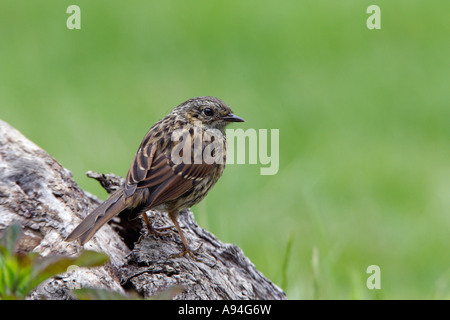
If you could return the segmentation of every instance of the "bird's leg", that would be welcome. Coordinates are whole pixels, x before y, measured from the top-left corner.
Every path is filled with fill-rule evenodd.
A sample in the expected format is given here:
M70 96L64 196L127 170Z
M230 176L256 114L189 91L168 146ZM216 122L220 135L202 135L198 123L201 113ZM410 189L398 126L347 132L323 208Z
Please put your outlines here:
M187 254L193 258L194 260L199 261L194 255L194 253L198 251L201 248L202 244L196 249L192 251L189 247L187 240L184 235L181 229L177 220L178 214L178 212L171 211L170 213L169 211L169 216L174 224L174 225L180 236L181 240L183 244L184 250L178 254L173 256L178 257L183 256Z
M145 211L144 213L142 213L143 218L149 232L152 234L159 236L170 234L170 232L174 226L173 225L169 226L161 227L154 227L150 222L146 213ZM168 230L170 231L165 231Z

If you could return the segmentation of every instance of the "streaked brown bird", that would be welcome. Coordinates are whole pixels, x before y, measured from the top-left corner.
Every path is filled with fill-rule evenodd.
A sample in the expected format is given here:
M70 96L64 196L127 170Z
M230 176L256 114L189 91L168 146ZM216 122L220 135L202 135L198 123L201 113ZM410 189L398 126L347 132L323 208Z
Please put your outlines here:
M186 239L181 230L177 219L180 211L191 207L201 201L208 193L221 176L225 167L226 159L226 149L225 126L231 122L243 122L243 119L233 114L229 106L218 98L206 96L193 98L182 103L173 109L171 113L153 125L144 138L133 160L126 178L126 182L105 201L94 210L71 232L66 241L80 240L81 245L85 243L106 223L116 215L125 210L129 211L129 218L133 219L142 215L149 231L155 234L165 234L161 231L169 228L156 228L151 225L146 214L148 210L153 209L167 212L181 238L183 245L182 255L187 253L193 256Z

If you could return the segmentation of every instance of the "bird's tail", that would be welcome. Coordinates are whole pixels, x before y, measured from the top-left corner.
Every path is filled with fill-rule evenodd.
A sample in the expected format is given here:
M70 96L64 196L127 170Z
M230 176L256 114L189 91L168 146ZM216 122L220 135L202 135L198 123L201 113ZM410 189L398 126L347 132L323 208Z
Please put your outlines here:
M101 227L115 216L125 209L127 208L124 200L123 202L123 190L119 189L110 196L106 201L101 204L84 219L69 235L64 241L73 241L79 239L81 244L82 245L91 239L92 237L98 230Z

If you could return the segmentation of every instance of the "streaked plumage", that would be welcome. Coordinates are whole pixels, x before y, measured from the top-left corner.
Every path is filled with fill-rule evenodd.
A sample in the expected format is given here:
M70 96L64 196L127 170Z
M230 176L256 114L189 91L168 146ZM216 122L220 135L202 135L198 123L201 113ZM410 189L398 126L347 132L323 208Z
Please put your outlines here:
M212 97L198 97L186 101L173 109L169 115L155 123L150 129L144 138L133 160L127 175L125 184L84 219L65 240L70 241L79 239L81 244L86 243L97 231L100 227L122 211L127 210L131 212L130 219L135 218L142 214L150 231L155 232L154 228L149 224L145 211L152 209L166 211L173 222L182 240L184 247L183 253L191 253L177 221L178 215L180 211L191 207L202 200L221 176L225 167L226 157L226 142L224 128L230 122L241 122L245 120L234 115L229 107L222 100ZM174 133L184 133L183 139L176 139ZM197 158L199 152L211 157ZM189 142L185 150L183 142Z

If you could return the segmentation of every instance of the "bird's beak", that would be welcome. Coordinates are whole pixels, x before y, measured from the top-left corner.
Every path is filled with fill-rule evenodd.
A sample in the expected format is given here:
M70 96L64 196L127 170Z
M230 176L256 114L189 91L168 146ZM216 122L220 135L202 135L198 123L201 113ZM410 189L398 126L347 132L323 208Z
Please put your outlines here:
M229 113L229 114L220 118L221 120L229 122L244 122L246 121L242 118L238 116L233 114L234 113Z

